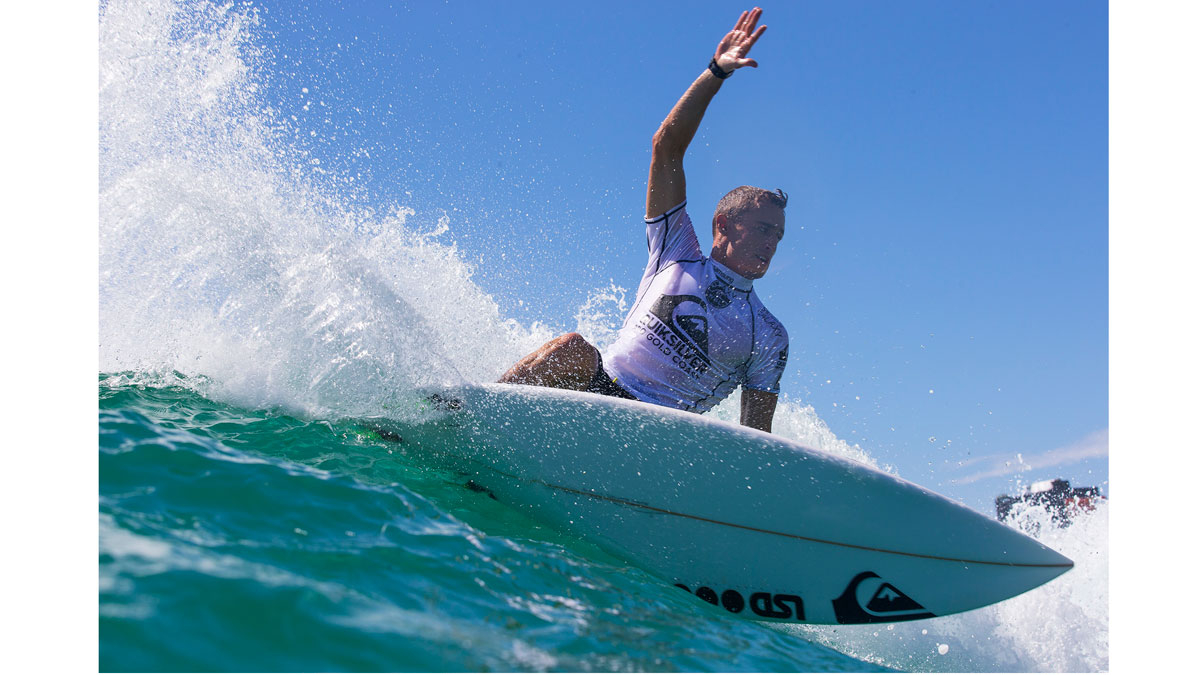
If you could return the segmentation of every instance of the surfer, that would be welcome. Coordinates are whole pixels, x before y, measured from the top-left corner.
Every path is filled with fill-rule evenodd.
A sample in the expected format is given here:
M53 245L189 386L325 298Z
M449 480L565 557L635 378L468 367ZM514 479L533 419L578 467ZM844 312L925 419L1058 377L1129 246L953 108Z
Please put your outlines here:
M613 344L602 353L576 332L558 336L516 363L499 381L588 391L703 413L742 386L740 423L769 432L789 347L785 327L761 304L752 283L766 273L784 232L785 193L747 186L736 187L719 201L712 220L713 245L709 256L703 256L687 210L683 157L711 100L735 71L758 63L746 56L767 27L755 27L763 10L757 7L743 15L720 42L709 65L679 99L653 137L645 216L649 258L634 304Z

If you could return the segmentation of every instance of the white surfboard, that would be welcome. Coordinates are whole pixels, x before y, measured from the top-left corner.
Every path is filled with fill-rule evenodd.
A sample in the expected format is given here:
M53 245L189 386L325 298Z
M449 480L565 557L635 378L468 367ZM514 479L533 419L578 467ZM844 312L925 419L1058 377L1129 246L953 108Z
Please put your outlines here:
M1072 561L1013 529L921 487L859 463L805 447L777 436L668 408L585 393L515 385L487 384L455 388L432 397L436 412L429 421L415 425L380 419L372 421L428 460L465 473L505 503L591 541L704 600L751 619L824 624L888 623L947 615L1002 601L1045 583L1072 568Z

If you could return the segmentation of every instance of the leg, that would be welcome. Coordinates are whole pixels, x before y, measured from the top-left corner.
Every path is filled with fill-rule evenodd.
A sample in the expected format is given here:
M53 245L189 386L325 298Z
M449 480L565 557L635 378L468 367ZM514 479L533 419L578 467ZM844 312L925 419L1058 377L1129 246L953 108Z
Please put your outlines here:
M522 359L500 378L499 383L525 384L566 389L583 390L589 385L599 364L599 351L577 333L569 333L555 338Z

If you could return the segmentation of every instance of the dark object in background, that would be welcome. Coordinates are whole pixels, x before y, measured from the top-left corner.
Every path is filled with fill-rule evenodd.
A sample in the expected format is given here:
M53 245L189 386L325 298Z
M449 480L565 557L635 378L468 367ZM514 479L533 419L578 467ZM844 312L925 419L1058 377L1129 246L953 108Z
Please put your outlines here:
M1050 512L1054 523L1061 527L1068 525L1075 514L1094 510L1096 502L1107 499L1100 492L1099 487L1086 487L1072 488L1066 479L1055 479L1033 483L1025 493L1019 496L1000 495L996 499L996 511L998 520L1003 520L1008 517L1014 505L1021 503L1033 503L1041 506Z

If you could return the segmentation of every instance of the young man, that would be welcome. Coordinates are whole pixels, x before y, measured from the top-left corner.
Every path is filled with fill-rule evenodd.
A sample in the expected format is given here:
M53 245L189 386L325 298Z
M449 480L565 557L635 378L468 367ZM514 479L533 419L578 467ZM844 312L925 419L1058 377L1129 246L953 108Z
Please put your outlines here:
M742 13L735 27L721 40L711 63L677 103L654 135L646 205L647 235L650 257L634 303L615 342L602 354L576 332L557 337L514 365L499 381L580 390L633 399L696 412L708 411L741 384L741 423L769 432L788 351L788 334L753 292L752 282L766 273L784 231L785 194L742 185L721 198L713 218L713 245L710 258L703 256L687 212L683 157L712 98L735 70L758 64L745 56L767 27L755 28L762 9Z

